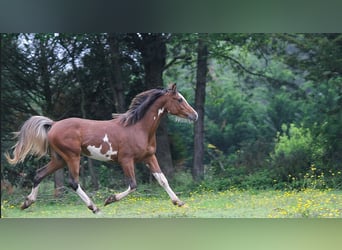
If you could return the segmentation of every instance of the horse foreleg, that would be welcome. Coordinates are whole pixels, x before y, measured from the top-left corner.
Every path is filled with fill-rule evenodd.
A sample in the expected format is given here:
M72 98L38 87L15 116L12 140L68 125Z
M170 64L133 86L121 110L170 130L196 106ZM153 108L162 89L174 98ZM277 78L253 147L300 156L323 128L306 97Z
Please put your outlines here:
M171 199L173 204L176 205L178 205L180 207L184 205L185 203L179 199L175 193L173 191L169 185L167 180L165 176L162 172L159 173L157 172L153 173L152 174L156 179L158 182L164 189L167 193Z
M131 189L131 185L129 185L127 190L124 191L120 193L111 195L105 200L105 204L104 204L105 206L109 204L120 200L136 190L136 188Z
M100 209L96 207L96 206L86 193L83 190L77 180L74 179L76 178L71 177L69 183L70 181L70 185L72 188L78 195L91 211L95 214L99 213L100 211Z
M93 202L83 190L79 184L78 185L78 186L76 190L76 192L79 196L85 203L90 210L92 210L93 214L94 212L95 214L100 212L99 208L97 208Z
M171 199L173 204L176 205L178 205L180 207L184 205L185 204L184 202L180 200L171 188L164 174L162 173L158 163L157 159L154 154L146 163L152 173L152 174L158 182L164 189L167 193Z
M129 160L126 164L122 164L125 176L129 179L129 184L128 189L118 194L114 194L109 196L105 201L105 206L109 204L120 200L136 190L137 186L135 177L134 168L134 163L130 161Z
M95 214L100 212L100 209L96 207L96 206L86 193L84 192L79 183L79 168L80 158L78 157L74 157L76 158L71 158L66 161L68 165L70 177L69 180L69 184L71 187L77 194L92 212Z

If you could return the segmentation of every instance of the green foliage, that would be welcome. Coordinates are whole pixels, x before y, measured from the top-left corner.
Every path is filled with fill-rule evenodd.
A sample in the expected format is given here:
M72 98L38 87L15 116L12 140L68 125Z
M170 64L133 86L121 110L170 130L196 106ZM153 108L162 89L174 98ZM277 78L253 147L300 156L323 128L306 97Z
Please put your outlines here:
M211 190L225 190L233 187L257 189L271 188L282 189L323 188L341 188L342 136L341 34L210 34L205 36L209 51L209 69L206 93L205 112L205 179L200 188L192 183L191 172L193 152L193 133L190 125L178 123L169 118L168 129L174 163L177 169L174 178L175 187L179 186L181 191L204 188ZM13 144L10 132L17 130L30 115L42 114L58 119L74 116L108 120L115 111L115 92L108 34L1 34L1 40L1 111L1 152L7 151ZM196 45L198 34L165 34L167 53L163 78L165 84L176 81L183 95L194 104L194 82L196 78ZM141 54L132 41L133 34L119 34L117 37L120 51L119 58L125 97L127 106L134 95L146 89L144 82L144 64ZM37 161L33 159L16 166L9 166L2 156L1 161L1 178L6 179L18 187L29 187L36 168L44 165L44 159ZM101 185L115 188L124 187L123 174L119 167L98 164L94 169ZM147 184L152 179L146 167L137 166L137 183ZM85 165L83 173L86 186L91 188L89 179L90 173Z
M269 189L275 186L274 179L272 176L274 173L268 169L264 168L266 169L261 169L252 174L247 175L243 180L241 183L241 187L245 189L261 189L261 190L265 189Z
M302 108L303 110L303 105L301 105L301 101L296 99L289 93L284 88L284 91L280 91L279 93L275 94L269 99L269 103L267 107L267 115L270 122L270 128L275 132L282 131L282 125L291 123L299 120L300 122L303 113Z
M275 146L274 151L271 155L272 165L280 179L285 180L289 174L293 176L298 177L300 173L304 173L312 165L322 165L322 157L324 154L324 149L321 142L322 138L316 137L315 140L311 132L308 128L298 127L294 124L292 124L288 127L284 124L282 127L282 133L277 133L277 142Z
M194 184L193 182L191 173L188 171L183 170L181 171L177 171L174 176L170 182L170 185L174 188L176 192L181 193L189 193L192 189Z
M207 118L206 123L206 137L208 142L213 144L226 153L229 152L234 152L241 143L241 142L249 140L255 137L257 133L252 105L249 101L247 96L238 89L235 88L231 82L217 82L214 84L210 84L207 93L207 105L206 114Z
M19 198L14 201L7 196L2 196L1 204L2 218L342 218L342 213L340 206L342 199L342 195L341 191L307 189L300 191L284 191L280 190L254 191L244 191L237 189L231 189L219 192L214 192L211 190L194 191L185 195L182 194L182 198L187 204L183 207L178 207L173 205L170 201L169 197L155 194L154 190L159 187L149 187L154 192L148 195L139 189L122 200L104 207L100 205L109 195L113 194L114 190L101 189L96 192L92 193L92 198L96 204L98 204L102 212L101 214L94 215L79 198L74 192L67 192L63 198L55 199L51 196L52 188L44 189L42 185L41 194L35 204L23 211L19 209L20 204L23 198Z

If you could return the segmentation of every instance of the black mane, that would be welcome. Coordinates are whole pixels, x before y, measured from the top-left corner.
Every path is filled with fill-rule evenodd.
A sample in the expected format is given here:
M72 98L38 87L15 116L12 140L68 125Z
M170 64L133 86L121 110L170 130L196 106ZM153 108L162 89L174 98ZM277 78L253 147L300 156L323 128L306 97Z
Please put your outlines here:
M141 93L136 96L132 101L126 113L116 115L113 117L119 119L120 123L124 125L125 126L129 126L134 124L141 120L144 116L149 108L156 100L167 92L167 90L165 89L152 89Z

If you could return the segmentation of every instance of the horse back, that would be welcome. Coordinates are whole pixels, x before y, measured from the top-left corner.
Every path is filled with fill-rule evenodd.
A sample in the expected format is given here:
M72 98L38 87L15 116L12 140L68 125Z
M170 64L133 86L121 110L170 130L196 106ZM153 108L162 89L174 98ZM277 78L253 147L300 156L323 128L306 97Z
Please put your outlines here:
M49 143L54 150L60 154L66 154L64 158L69 156L67 155L80 155L82 154L91 158L102 161L120 161L120 158L126 157L141 158L140 153L146 146L146 140L142 140L142 144L138 138L142 138L139 135L139 131L134 128L134 126L129 127L125 127L115 120L104 121L90 120L78 118L68 118L66 119L55 122L48 133Z
M68 119L61 120L54 123L50 130L48 134L49 143L57 152L61 151L68 154L68 152L76 154L81 154L84 149L90 145L94 146L99 147L103 141L103 139L111 131L118 127L114 122L110 121L103 121L91 120L79 118L66 118ZM113 138L110 139L113 141Z

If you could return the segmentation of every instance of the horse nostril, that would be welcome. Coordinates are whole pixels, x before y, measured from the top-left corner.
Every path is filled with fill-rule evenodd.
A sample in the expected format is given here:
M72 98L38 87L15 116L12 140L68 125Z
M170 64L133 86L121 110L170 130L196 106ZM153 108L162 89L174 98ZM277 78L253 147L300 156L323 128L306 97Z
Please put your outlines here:
M197 121L198 117L197 111L196 113L189 115L189 119L193 121Z

